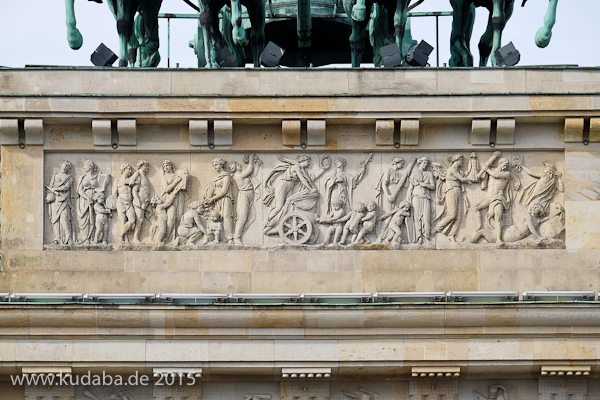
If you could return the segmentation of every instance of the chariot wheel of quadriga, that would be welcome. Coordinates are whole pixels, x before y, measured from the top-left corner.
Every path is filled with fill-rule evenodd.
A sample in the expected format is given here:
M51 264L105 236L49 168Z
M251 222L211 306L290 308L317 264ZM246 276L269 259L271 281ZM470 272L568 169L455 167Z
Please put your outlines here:
M313 226L311 221L307 214L299 211L292 211L282 218L279 224L279 235L286 244L295 245L299 245L307 243L313 233Z

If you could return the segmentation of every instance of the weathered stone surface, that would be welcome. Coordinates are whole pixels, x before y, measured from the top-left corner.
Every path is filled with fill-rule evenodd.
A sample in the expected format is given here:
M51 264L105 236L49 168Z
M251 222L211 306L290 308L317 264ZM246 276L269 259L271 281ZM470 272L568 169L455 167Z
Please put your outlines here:
M590 144L586 150L577 148L568 149L565 153L565 182L566 188L565 195L567 200L574 201L595 201L600 200L600 148L596 145Z
M569 211L566 219L567 239L566 241L568 249L576 250L591 249L600 249L600 229L597 222L600 217L600 202L590 201L578 201L576 202L567 202Z

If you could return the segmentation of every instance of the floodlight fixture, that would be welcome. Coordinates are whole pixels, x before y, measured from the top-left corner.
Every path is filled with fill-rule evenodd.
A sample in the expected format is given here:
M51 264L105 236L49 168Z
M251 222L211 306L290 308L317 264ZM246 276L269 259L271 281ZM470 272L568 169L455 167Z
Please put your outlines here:
M228 296L228 302L239 303L269 304L276 303L297 303L300 296L300 294L296 293L230 293Z
M596 297L596 293L593 291L524 291L522 295L522 301L550 301L554 302L559 301L577 301L575 300L584 301L594 301Z
M225 46L216 52L216 61L220 68L228 68L237 67L237 61L235 57L227 46Z
M85 295L82 293L12 293L10 296L10 301L13 302L41 301L61 301L65 302L72 301L81 301Z
M260 56L260 64L265 67L275 67L279 66L279 62L285 51L284 49L278 46L274 43L271 40L265 47L263 51Z
M102 43L101 43L91 55L91 62L96 66L104 67L111 66L119 58L115 53Z
M417 45L412 46L408 51L406 57L406 62L410 65L416 67L424 67L428 65L429 56L433 50L433 47L423 40Z
M520 54L518 50L517 50L512 42L511 42L506 45L496 50L495 54L496 60L496 64L499 66L513 66L517 64L520 60Z
M225 299L227 298L227 294L211 294L201 293L197 294L191 293L187 294L177 293L158 293L156 296L156 300L162 302L168 303L191 304L205 304L224 303Z
M421 303L440 302L444 302L446 298L446 293L442 291L443 292L376 292L373 296L373 302L378 303Z
M147 302L151 302L155 299L156 295L153 293L89 293L84 294L84 301L105 302Z
M394 43L384 46L379 49L379 52L383 60L383 64L385 68L391 68L400 67L402 64L402 58L398 46Z
M333 304L346 303L367 303L371 302L372 298L372 293L304 293L299 296L299 302L308 303L329 303Z
M447 301L452 302L465 302L488 303L498 302L519 301L519 291L449 291L447 294Z

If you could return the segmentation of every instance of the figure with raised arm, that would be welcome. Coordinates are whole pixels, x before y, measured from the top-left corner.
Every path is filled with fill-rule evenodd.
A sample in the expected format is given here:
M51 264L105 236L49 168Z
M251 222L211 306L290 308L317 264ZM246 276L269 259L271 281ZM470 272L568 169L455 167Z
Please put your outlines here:
M409 165L407 172L403 174L401 171L404 166L404 159L398 157L394 157L391 163L391 167L383 173L376 187L379 206L382 211L388 212L396 208L397 197L400 191L404 186L407 179L417 159L413 159Z
M245 168L236 161L229 163L229 170L237 188L237 194L235 204L236 210L235 225L233 239L235 244L239 245L243 245L242 236L244 232L255 219L254 211L255 191L257 190L259 183L253 175L257 167L263 163L254 153L251 161L248 155L244 157L244 162L247 164Z
M484 229L482 211L487 208L487 222L494 218L495 224L494 230L496 237L495 239L497 243L502 243L502 218L504 213L510 210L510 181L511 175L509 169L509 161L504 158L500 158L496 168L487 165L477 174L480 179L484 173L488 175L487 192L483 199L474 206L474 212L477 223L477 230Z
M133 203L136 216L132 242L137 244L140 243L140 234L147 209L152 197L152 186L147 176L149 165L148 161L141 159L136 163L137 171L131 176L130 181L132 185Z
M130 178L133 172L131 165L126 163L121 168L122 177L115 182L113 188L113 196L116 200L117 213L119 220L119 226L117 238L117 243L129 243L129 231L133 229L135 222L135 213L133 205L133 198Z
M530 176L537 179L534 183L524 188L523 192L519 200L520 204L526 207L534 201L537 201L545 207L549 204L557 192L564 192L565 188L562 178L562 174L558 172L556 166L550 162L543 162L544 168L542 173L534 172L521 163L516 166L517 171L522 170Z
M502 235L503 241L497 244L508 243L512 243L526 238L533 235L537 240L537 244L549 241L550 238L544 236L539 232L538 227L543 223L554 217L555 215L545 216L544 206L537 201L533 201L525 212L524 216L514 224L506 227ZM483 229L477 231L474 235L463 238L462 241L466 241L470 243L476 243L483 238L490 243L495 243L497 239L497 234L489 229Z
M444 193L444 209L442 213L438 218L439 220L434 231L447 235L448 239L452 241L456 241L456 236L462 219L462 215L465 205L464 190L463 183L471 183L463 174L462 169L464 156L461 154L456 154L448 158L450 165L446 171Z
M342 158L338 158L334 160L335 169L331 175L325 182L325 203L327 206L327 214L331 211L333 202L340 199L344 202L344 210L347 211L353 203L353 192L364 176L369 163L372 161L372 153L370 153L366 160L362 161L357 172L353 174L345 171L346 164L346 160Z
M319 165L322 170L313 175L309 173L308 168L310 167L311 157L307 155L298 155L295 161L280 156L279 159L283 164L278 166L272 170L265 182L267 193L263 201L264 204L271 207L264 229L264 235L272 235L278 233L277 226L282 217L293 207L299 207L303 210L308 210L314 208L317 203L319 195L318 191L314 183L330 166Z

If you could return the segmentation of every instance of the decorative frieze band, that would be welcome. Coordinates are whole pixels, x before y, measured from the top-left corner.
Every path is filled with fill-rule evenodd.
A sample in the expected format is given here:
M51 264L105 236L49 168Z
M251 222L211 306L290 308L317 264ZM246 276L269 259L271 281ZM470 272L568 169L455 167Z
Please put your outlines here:
M497 151L471 153L468 159L461 153L406 154L394 153L329 155L325 154L228 154L221 157L210 154L173 154L162 156L151 154L129 158L122 155L46 154L46 213L45 243L48 249L204 249L228 245L262 248L286 246L344 249L412 249L502 247L517 248L529 247L564 248L564 227L562 161L557 153L505 153ZM189 125L202 131L204 122ZM226 132L231 126L224 122L219 129ZM96 123L100 130L104 121Z

